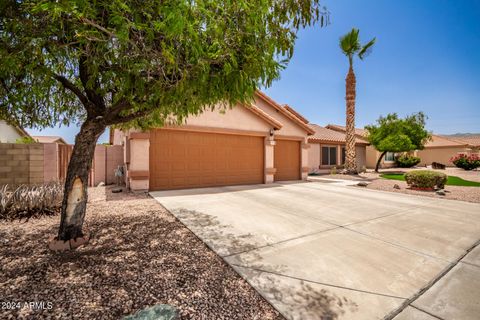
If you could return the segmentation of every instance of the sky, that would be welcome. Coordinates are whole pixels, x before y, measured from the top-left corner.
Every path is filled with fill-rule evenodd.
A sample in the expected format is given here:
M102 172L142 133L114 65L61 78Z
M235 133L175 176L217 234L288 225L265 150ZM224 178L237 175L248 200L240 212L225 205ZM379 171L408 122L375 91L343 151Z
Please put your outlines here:
M379 116L395 112L402 117L422 110L427 116L427 129L440 134L452 134L460 132L480 132L480 0L405 0L401 1L373 0L356 1L348 0L327 0L322 3L330 10L330 25L322 28L315 26L299 31L293 58L286 69L282 71L281 78L273 83L271 87L262 89L280 104L287 103L312 122L323 126L331 123L345 125L345 77L348 70L348 60L341 52L338 43L341 36L350 31L352 27L359 28L361 42L365 43L375 36L377 41L370 55L363 60L355 59L354 66L357 79L356 127L374 123ZM42 132L26 129L30 134L60 135L72 144L79 127L46 128ZM108 141L108 135L104 134L100 139L99 143Z

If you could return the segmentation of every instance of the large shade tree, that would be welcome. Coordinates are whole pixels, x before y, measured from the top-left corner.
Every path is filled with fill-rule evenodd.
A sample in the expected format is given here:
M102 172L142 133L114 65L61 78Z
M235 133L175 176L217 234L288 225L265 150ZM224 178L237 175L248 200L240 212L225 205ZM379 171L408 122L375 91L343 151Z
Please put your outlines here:
M234 1L188 0L145 1L139 0L22 0L3 0L0 5L0 117L15 124L39 128L61 124L81 123L81 129L76 138L66 178L58 239L67 240L81 237L87 199L87 180L97 139L108 126L117 125L143 127L162 126L169 120L180 124L187 115L197 114L220 103L226 107L252 99L255 90L260 86L269 86L292 57L297 32L300 28L317 23L324 25L329 15L317 0L288 1L278 0L238 0Z
M357 173L355 143L355 111L356 89L356 79L353 68L353 61L355 56L357 56L362 60L367 56L376 40L375 38L374 38L364 45L361 45L359 37L359 29L352 28L350 32L340 38L340 50L347 56L349 63L349 68L346 79L346 145L345 149L346 155L345 164L344 164L346 173Z
M376 164L375 172L378 172L381 161L387 152L392 152L397 153L423 149L426 142L430 141L431 135L425 128L425 115L421 112L400 119L395 112L384 117L382 116L378 119L376 124L366 126L367 134L367 138L370 144L377 150L381 152Z

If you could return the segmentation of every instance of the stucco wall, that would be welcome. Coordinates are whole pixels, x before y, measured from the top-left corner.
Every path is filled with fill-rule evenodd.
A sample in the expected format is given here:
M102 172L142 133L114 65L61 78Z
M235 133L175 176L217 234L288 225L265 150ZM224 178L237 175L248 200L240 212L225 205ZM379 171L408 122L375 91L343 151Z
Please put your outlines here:
M417 156L421 158L421 163L420 161L419 166L431 165L433 161L449 166L453 166L453 163L450 162L450 158L460 153L468 153L466 148L451 147L449 148L428 148L423 150L419 150L416 152Z
M260 98L256 98L255 105L275 119L282 123L283 127L279 130L274 133L277 135L287 136L302 137L306 137L307 135L306 131L302 128L295 124L294 122L274 108Z
M380 152L376 150L372 145L366 147L366 167L369 169L374 169L376 165L377 161L381 154ZM391 161L385 161L385 157L383 157L381 162L380 164L380 168L390 168L395 166L395 162Z
M267 134L271 128L269 124L264 121L250 111L245 109L245 107L238 105L231 109L223 110L219 107L213 111L208 110L197 116L189 116L186 120L185 125L221 128L252 131L261 131Z
M320 161L320 144L315 143L311 143L309 148L308 151L308 161L309 171L310 173L315 172L319 169Z
M366 146L356 146L356 161L357 167L360 171L361 170L364 168L366 168Z
M22 137L22 135L12 126L8 124L3 120L0 120L0 143L15 143L17 139Z

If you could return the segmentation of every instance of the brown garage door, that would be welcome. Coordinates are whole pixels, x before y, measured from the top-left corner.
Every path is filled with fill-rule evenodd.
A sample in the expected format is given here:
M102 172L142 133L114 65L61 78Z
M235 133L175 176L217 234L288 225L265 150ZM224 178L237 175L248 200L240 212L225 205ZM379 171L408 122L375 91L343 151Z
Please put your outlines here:
M264 158L263 154L264 142L263 137L245 136L228 134L204 133L186 131L160 130L152 130L150 138L150 190L161 190L230 185L263 183L264 171Z
M274 148L274 166L277 170L275 174L275 181L298 180L300 179L300 141L284 140L276 140L276 144Z

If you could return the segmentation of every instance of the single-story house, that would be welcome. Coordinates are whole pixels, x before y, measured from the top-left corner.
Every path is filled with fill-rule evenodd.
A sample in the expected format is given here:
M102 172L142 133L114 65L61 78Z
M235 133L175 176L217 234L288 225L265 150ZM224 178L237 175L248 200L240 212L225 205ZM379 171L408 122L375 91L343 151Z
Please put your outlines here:
M238 105L231 109L223 110L219 107L212 111L208 110L197 116L189 116L182 126L168 126L143 132L136 130L121 131L117 129L111 133L111 143L124 145L124 154L127 186L134 190L163 190L247 184L269 183L275 181L307 179L308 169L308 137L316 132L287 108L280 105L265 94L258 91L251 106Z
M314 124L310 124L310 126L315 132L315 134L309 137L308 141L310 145L309 154L309 171L312 173L328 172L334 167L338 168L344 165L345 159L345 147L346 141L344 132L336 131ZM356 137L356 149L357 169L362 170L366 165L366 149L368 145L368 142L360 137Z
M30 136L23 128L16 126L10 124L3 120L0 120L0 143L16 143L17 140L25 137L29 138Z
M58 136L32 136L33 139L39 143L51 143L64 144L66 145L67 143L62 137Z
M432 134L432 139L426 143L423 150L417 150L413 152L414 155L420 157L421 161L417 166L426 166L431 165L434 161L449 166L454 166L450 161L452 157L460 153L471 154L474 147L474 141L480 141L473 138L470 142L456 138L454 139ZM366 147L366 164L367 168L375 168L377 160L382 153L378 151L372 146L370 145ZM395 154L391 152L387 152L381 162L380 168L387 168L395 166ZM345 132L345 127L343 126L330 124L325 128L341 132ZM367 135L367 131L356 127L355 132L356 136L365 138Z
M445 138L468 144L471 149L473 153L479 153L480 149L480 135L469 135L467 136L446 136Z
M426 166L430 165L434 162L440 163L449 166L453 166L453 163L450 162L450 159L458 154L463 153L469 154L472 151L468 143L447 138L437 135L432 135L432 139L426 143L423 150L416 150L414 153L415 156L420 157L421 161L418 166Z

